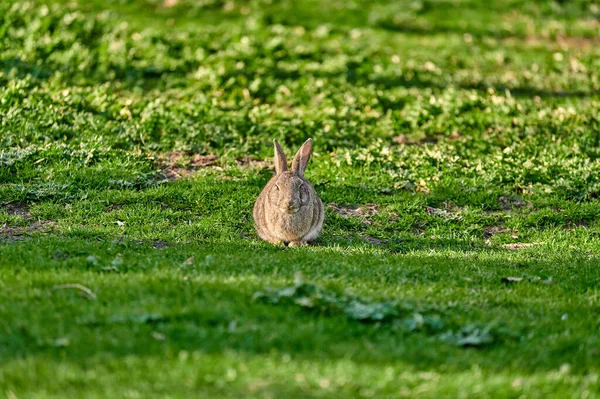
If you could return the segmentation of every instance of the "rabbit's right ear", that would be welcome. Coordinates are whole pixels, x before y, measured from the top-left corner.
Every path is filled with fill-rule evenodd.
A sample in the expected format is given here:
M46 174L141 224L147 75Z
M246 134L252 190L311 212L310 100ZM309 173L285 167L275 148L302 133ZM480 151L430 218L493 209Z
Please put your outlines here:
M285 155L281 147L278 142L274 139L274 156L275 168L276 174L279 174L288 170L287 160Z
M310 137L301 147L298 151L293 159L292 164L292 173L298 174L300 177L304 177L304 173L305 171L312 152L312 140Z

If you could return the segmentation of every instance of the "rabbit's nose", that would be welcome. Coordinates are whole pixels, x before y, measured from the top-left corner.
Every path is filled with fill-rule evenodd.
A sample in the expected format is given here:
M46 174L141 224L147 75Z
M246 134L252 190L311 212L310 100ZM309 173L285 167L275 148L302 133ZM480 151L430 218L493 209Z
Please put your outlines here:
M292 202L286 205L288 206L284 208L284 211L287 211L287 213L292 214L296 213L298 210L298 206Z

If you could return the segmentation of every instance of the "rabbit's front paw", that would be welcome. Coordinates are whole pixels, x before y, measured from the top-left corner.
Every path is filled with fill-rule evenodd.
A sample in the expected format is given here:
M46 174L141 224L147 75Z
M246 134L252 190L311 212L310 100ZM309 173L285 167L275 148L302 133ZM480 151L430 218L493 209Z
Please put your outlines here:
M305 242L301 241L293 241L295 242L290 242L288 245L288 247L295 247L305 246L309 245Z

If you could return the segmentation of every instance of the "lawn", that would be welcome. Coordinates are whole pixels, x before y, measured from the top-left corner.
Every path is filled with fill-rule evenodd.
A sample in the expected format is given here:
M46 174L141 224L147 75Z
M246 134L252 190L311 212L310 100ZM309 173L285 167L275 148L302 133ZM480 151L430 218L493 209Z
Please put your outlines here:
M600 398L600 7L595 1L457 0L388 1L346 0L79 0L0 1L0 398L398 398ZM259 239L252 222L252 205L273 172L273 138L291 155L307 138L314 138L314 151L306 174L326 205L324 232L313 246L295 248L276 247Z

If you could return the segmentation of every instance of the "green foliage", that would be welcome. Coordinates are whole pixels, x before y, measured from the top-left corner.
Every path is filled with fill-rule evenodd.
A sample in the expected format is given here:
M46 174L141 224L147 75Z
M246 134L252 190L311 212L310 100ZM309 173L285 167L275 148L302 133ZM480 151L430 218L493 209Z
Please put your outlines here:
M342 313L351 319L365 322L386 321L390 319L398 317L400 313L398 305L393 302L374 302L361 298L349 295L340 295L326 290L311 283L306 283L298 280L293 286L283 288L275 290L270 290L265 293L260 291L254 294L254 299L265 301L275 304L290 302L302 307L315 310L324 313Z

